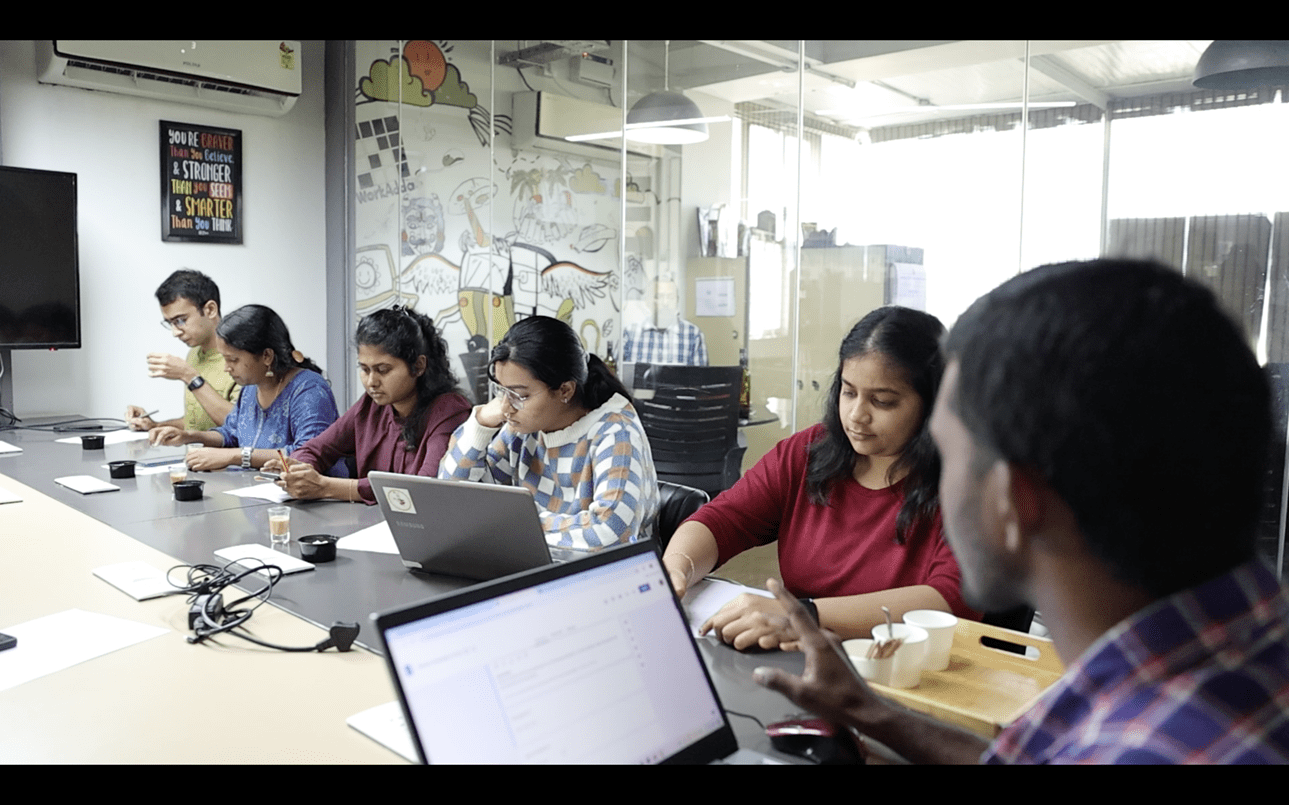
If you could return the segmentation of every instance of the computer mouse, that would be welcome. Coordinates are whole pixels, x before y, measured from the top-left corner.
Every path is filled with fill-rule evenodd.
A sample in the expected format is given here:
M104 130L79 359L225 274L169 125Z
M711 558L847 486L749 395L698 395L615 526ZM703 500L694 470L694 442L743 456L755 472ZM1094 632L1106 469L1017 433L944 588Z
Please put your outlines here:
M765 729L772 745L777 751L807 759L815 763L831 765L856 765L866 763L854 735L848 731L820 718L804 717L785 720L771 724Z

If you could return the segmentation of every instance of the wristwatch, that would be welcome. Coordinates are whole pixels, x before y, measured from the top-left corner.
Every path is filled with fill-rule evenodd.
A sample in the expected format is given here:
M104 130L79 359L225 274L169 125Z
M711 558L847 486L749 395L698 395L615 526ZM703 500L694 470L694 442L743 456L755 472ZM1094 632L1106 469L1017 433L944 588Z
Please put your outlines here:
M241 447L241 465L242 469L247 470L251 469L252 447L246 446Z
M819 625L819 617L817 604L815 602L813 598L799 598L798 601L806 608L816 625Z
M198 374L192 381L187 384L187 388L190 392L194 392L205 384L206 382L205 378Z

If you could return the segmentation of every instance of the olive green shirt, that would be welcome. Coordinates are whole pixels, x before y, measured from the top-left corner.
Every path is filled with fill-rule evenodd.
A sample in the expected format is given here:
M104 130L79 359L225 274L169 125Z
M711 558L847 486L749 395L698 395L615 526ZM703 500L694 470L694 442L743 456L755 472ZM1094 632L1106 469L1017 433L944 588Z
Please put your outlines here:
M227 373L222 355L216 349L204 350L198 347L193 347L187 357L187 363L193 367L220 396L232 402L236 400L240 388ZM218 425L199 402L193 393L185 388L184 393L184 410L183 425L186 430L202 431L212 429Z

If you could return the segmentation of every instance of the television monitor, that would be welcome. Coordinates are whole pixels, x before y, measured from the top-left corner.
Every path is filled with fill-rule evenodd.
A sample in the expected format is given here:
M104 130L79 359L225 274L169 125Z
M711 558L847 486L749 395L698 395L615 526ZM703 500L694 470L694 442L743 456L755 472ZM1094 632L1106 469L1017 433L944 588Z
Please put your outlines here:
M0 349L79 348L81 344L77 219L77 174L0 166L0 290Z

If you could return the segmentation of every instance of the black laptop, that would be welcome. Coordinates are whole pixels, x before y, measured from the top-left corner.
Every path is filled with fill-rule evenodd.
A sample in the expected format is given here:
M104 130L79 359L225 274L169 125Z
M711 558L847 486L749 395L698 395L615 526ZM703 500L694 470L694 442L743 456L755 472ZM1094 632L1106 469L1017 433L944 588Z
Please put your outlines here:
M422 763L617 764L763 762L765 757L739 747L651 540L606 550L579 561L531 570L400 609L373 615L414 746Z

